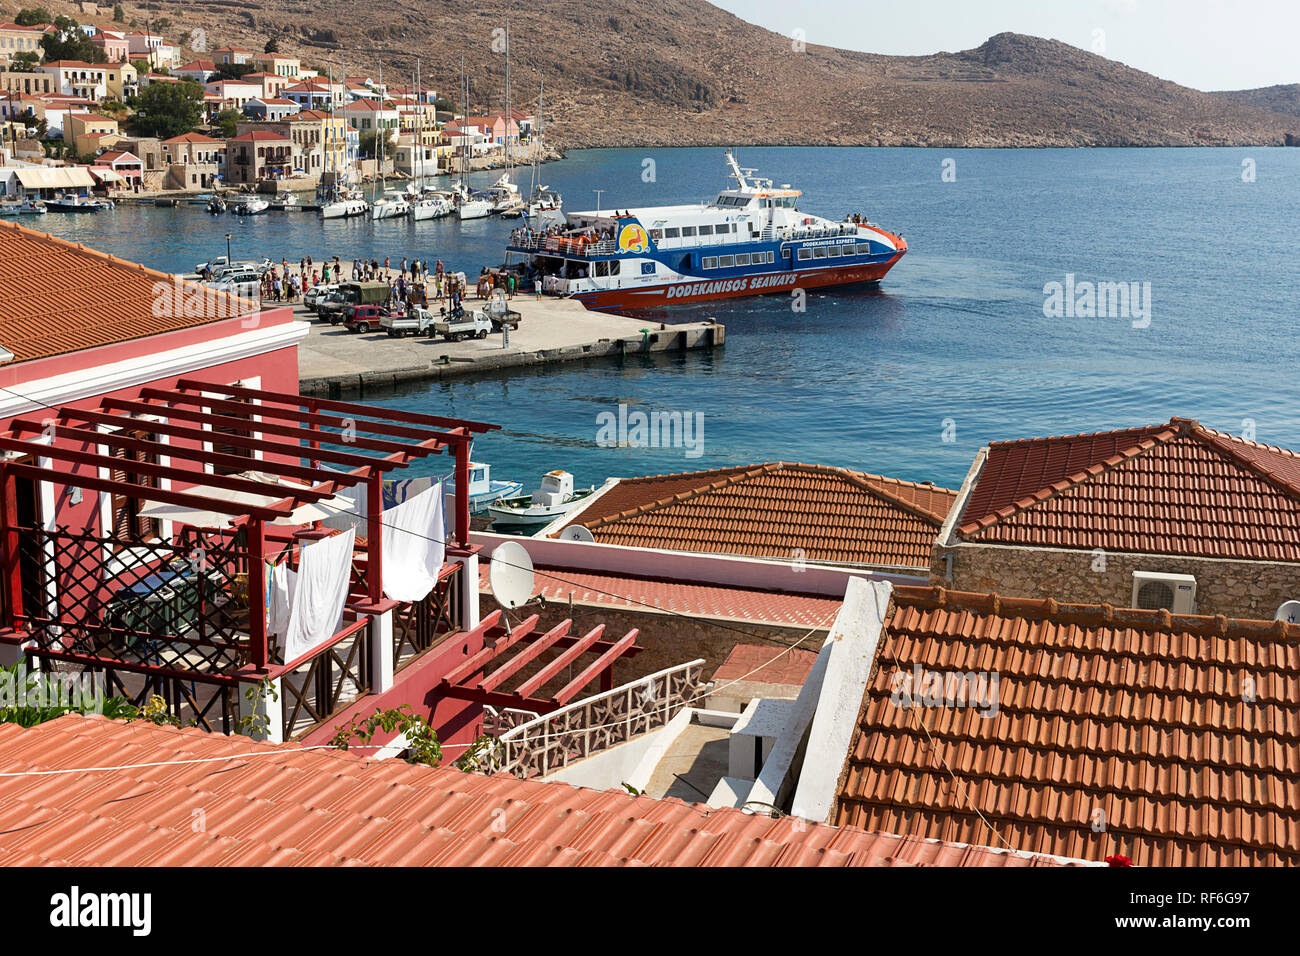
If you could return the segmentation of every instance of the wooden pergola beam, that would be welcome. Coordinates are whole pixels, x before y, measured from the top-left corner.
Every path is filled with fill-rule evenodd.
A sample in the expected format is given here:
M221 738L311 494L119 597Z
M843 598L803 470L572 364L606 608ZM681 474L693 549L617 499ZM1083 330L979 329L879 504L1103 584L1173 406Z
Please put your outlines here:
M601 637L606 625L602 624L595 628L517 688L517 693L525 697L530 697L573 662Z
M462 428L472 432L481 433L499 429L500 425L430 415L351 402L297 395L261 389L252 389L242 386L207 383L191 379L179 379L176 388L192 391L196 390L298 406L340 412L349 416L364 415L390 419L394 421L437 428Z
M503 665L491 674L486 676L475 685L479 689L491 692L550 647L554 645L568 634L572 624L572 620L565 620L553 628L511 660Z
M608 668L612 668L614 664L634 643L639 632L635 628L618 641L550 699L558 706L564 706L588 684Z
M386 461L360 454L312 449L240 435L217 434L200 428L174 424L170 421L142 423L136 419L106 412L65 408L60 410L63 416L92 424L130 428L148 427L151 432L201 443L210 443L219 436L221 443L251 450L283 455L293 451L301 458L310 458L354 469L385 468ZM273 471L277 464L263 459L245 459L254 462L262 471ZM145 406L148 414L167 414L168 410L160 406ZM406 462L387 462L388 467L406 467Z
M534 632L539 619L538 615L534 614L520 623L495 641L484 647L442 678L450 684L461 684L467 678L481 669L507 649Z
M120 448L172 459L179 459L244 471L251 470L264 470L280 477L295 478L309 483L317 490L325 489L324 494L332 495L338 487L349 487L365 481L363 476L343 472L331 473L328 481L320 482L321 470L277 462L266 464L274 466L263 469L257 467L259 462L245 457L205 451L200 447L167 444L128 437L115 432L97 432L62 423L52 424L53 437L113 448ZM45 426L26 420L15 420L9 424L12 432L42 432ZM147 430L153 423L143 422L140 427Z

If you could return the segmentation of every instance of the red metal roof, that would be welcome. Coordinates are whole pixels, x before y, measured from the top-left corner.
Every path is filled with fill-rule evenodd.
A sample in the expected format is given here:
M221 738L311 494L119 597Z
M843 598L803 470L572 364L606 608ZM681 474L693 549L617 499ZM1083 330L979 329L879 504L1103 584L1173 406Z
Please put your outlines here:
M553 602L566 603L571 599L578 604L662 611L695 617L803 627L828 627L842 602L836 599L722 585L694 584L621 574L607 574L539 567L535 573L533 597L540 595ZM485 561L480 567L480 591L488 593L488 567Z
M956 534L970 542L1275 561L1300 561L1300 457L1289 451L1250 442L1207 429L1192 420L1175 418L1165 425L1095 434L992 444L960 519Z
M1142 611L916 588L896 588L840 783L834 819L837 824L1098 861L1119 852L1140 865L1300 865L1300 626ZM924 676L980 672L998 677L995 715L988 706L956 706L960 698L922 704L898 693L919 665Z
M0 777L0 865L162 866L171 865L481 865L834 866L903 865L1006 866L1052 865L1053 860L853 830L627 794L413 765L332 750L305 751L294 745L273 745L198 731L72 715L30 728L0 724L0 773L77 769L61 775ZM210 762L132 767L185 760Z
M568 522L586 526L600 543L674 550L784 558L803 557L811 561L902 567L928 567L937 533L957 493L952 490L825 466L778 462L621 480Z
M13 224L0 221L0 343L14 353L16 362L51 356L195 326L248 313L250 304L186 284L182 290L205 292L192 309L158 309L157 284L172 290L175 277ZM193 310L195 315L167 314Z

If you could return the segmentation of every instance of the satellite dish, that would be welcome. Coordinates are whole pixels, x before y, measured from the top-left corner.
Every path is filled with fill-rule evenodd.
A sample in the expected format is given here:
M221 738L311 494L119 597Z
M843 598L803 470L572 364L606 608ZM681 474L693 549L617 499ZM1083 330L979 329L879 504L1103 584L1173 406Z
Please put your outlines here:
M529 552L518 542L504 542L494 550L489 567L489 582L492 593L498 604L507 609L520 607L531 599L534 581L533 566Z
M1300 601L1294 600L1290 600L1285 602L1279 606L1275 615L1275 621L1283 621L1293 624L1300 624Z
M562 540L581 542L595 542L594 536L590 530L584 526L580 525L570 525L563 529L558 537Z

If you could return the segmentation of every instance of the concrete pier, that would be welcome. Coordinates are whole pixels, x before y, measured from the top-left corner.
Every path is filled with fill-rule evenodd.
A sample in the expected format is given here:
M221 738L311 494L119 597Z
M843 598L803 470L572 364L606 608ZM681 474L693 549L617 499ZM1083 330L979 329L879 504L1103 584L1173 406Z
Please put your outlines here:
M456 343L420 336L391 338L384 332L357 334L314 317L301 305L294 308L296 316L313 324L310 333L298 347L301 394L326 396L363 394L368 390L382 390L406 382L468 376L514 367L545 365L567 361L644 353L721 348L725 343L725 327L709 321L668 325L643 319L589 311L575 300L519 294L509 301L511 308L521 313L519 327L510 331L507 348L500 333ZM464 302L468 311L486 303L471 296Z

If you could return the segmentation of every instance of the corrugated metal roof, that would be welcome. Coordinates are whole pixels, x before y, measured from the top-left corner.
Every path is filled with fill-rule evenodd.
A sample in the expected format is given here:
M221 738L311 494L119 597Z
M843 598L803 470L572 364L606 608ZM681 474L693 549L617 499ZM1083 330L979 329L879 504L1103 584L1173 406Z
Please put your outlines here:
M843 825L1099 861L1114 853L1129 856L1138 865L1300 865L1300 626L1213 618L914 588L896 588L840 783L834 821ZM996 695L963 702L959 694L921 696L960 674L997 677ZM924 683L908 698L919 667Z
M906 865L1005 866L1054 865L1052 860L816 824L609 791L410 765L398 760L379 761L334 750L311 751L184 729L69 715L29 729L0 724L0 773L104 767L56 776L0 776L0 865L162 866L173 865L486 865L831 866ZM210 762L128 767L186 760Z
M778 462L698 472L624 479L607 490L569 523L586 525L598 542L630 546L791 559L799 555L810 561L911 568L928 567L937 532L957 494L952 490L825 466Z

